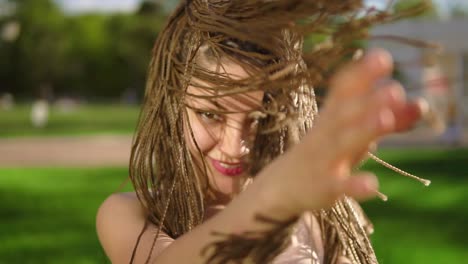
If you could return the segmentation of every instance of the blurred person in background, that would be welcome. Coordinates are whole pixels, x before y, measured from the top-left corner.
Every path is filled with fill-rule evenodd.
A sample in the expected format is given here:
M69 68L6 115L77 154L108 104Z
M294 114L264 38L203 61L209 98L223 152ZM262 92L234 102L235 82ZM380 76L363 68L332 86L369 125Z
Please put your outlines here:
M428 115L429 122L436 133L440 136L440 140L445 143L455 145L460 144L462 140L462 129L459 123L459 110L457 104L456 94L454 90L453 84L449 79L447 72L443 68L441 63L436 54L430 53L425 54L422 78L424 91L424 96L430 106Z
M30 114L32 125L37 128L42 128L46 127L49 120L50 105L49 101L53 100L52 99L52 87L49 85L41 85L39 89L40 93L39 97L33 103L31 109L31 114Z
M36 128L43 128L47 125L49 117L49 104L46 100L42 99L38 99L32 104L31 111L31 119L32 125Z

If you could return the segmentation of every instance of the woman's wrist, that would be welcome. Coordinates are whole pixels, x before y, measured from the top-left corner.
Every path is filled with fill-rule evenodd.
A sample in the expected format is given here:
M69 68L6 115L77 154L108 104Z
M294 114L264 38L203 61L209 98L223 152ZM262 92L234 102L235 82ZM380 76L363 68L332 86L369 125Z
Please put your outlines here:
M294 218L301 214L301 212L294 204L290 202L284 191L288 183L285 181L280 183L275 179L264 173L261 173L250 187L252 187L251 191L258 205L260 215L272 218L272 219L280 221L286 221L292 218Z

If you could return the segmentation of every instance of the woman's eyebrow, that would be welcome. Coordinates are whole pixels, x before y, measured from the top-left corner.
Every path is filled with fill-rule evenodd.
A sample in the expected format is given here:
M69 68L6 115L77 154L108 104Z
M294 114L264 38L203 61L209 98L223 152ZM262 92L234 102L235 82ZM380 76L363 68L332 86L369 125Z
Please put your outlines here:
M223 106L216 101L212 99L204 99L202 100L194 100L194 103L190 104L186 104L188 107L193 109L206 108L218 109L222 111L228 112L228 109Z
M243 95L243 97L238 99L238 101L246 106L251 109L246 110L242 109L238 106L234 104L228 102L228 106L231 105L233 109L230 109L219 102L218 98L194 100L195 105L189 106L192 108L198 108L202 107L211 108L227 113L253 112L258 111L263 111L263 106L260 102L260 104L254 103L255 100L245 95Z
M218 101L214 100L210 100L210 103L215 106L215 107L219 109L227 112L229 110L223 106L221 104L220 105Z

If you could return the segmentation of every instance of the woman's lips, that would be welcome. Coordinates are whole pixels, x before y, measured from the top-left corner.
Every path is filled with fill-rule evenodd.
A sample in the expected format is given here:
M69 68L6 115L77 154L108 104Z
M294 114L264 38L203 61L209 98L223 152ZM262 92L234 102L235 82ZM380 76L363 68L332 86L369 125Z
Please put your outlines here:
M234 164L230 163L226 163L210 158L211 161L214 168L223 175L233 177L241 175L244 171L244 169L242 163L238 163Z

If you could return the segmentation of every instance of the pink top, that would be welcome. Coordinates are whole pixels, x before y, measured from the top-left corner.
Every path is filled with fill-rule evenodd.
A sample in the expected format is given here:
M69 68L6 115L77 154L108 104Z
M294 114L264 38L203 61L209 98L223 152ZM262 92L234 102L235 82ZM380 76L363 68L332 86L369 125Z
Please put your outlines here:
M323 245L322 245L320 228L316 219L312 214L304 214L294 228L293 234L291 238L291 245L274 259L273 264L318 264L323 263Z

